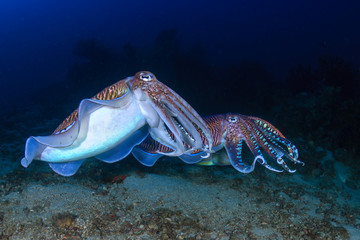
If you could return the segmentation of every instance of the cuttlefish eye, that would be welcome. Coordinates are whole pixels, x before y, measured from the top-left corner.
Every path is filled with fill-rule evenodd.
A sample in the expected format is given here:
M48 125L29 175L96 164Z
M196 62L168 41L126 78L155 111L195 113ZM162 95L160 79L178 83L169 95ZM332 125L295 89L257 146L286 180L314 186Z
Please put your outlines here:
M234 123L238 121L238 117L236 116L230 116L229 115L228 120L230 123Z
M140 79L147 82L150 81L152 81L154 79L154 75L152 73L148 72L140 72L139 76L139 80Z

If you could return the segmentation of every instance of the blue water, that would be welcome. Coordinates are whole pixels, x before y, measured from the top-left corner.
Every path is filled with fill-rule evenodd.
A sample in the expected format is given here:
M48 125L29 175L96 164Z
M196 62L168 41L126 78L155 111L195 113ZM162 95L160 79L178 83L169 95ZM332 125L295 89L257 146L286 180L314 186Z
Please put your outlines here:
M360 231L359 193L360 183L359 153L360 123L360 34L358 27L360 20L360 3L353 1L345 3L337 1L160 1L43 1L4 0L0 2L0 115L1 130L0 137L0 238L27 239L92 238L140 238L197 239L327 239L356 239ZM132 75L141 70L149 70L156 74L157 78L181 95L202 116L231 112L260 117L272 123L294 143L305 166L295 165L296 174L277 174L258 165L253 173L242 174L227 166L204 167L183 164L180 160L162 159L151 168L143 167L131 157L111 165L89 159L75 176L67 178L56 175L46 164L37 161L26 169L20 165L27 137L50 134L78 105L82 99L90 97L118 80ZM88 198L89 208L80 209ZM219 228L215 228L215 219L219 219ZM157 190L155 181L162 181ZM104 208L97 208L100 201Z

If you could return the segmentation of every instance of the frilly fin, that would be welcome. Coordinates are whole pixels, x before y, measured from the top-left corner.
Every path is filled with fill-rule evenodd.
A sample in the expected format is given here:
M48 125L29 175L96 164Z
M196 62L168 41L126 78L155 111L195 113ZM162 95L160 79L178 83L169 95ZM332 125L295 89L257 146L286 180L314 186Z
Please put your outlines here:
M120 98L112 100L102 100L86 99L82 100L79 106L78 111L78 116L75 123L67 131L57 134L46 136L38 136L36 137L32 136L27 139L25 146L25 157L21 161L22 166L28 167L31 162L35 159L41 160L41 154L47 146L54 147L63 147L70 146L75 140L80 139L86 136L88 127L88 123L87 119L91 113L100 107L103 106L118 107L116 108L122 107L128 104L131 99L128 93L122 96L120 102L119 100Z
M148 131L148 127L142 127L142 128L133 133L132 135L123 142L121 143L116 147L106 152L96 156L97 159L107 163L113 163L121 160L127 156L132 150L135 146L139 144L147 137L149 133Z
M152 167L158 159L162 156L161 154L153 153L146 152L137 147L135 147L132 152L133 156L142 164L149 167Z
M77 161L62 163L49 163L49 165L53 171L63 176L71 176L75 174L77 172L84 160L77 160Z

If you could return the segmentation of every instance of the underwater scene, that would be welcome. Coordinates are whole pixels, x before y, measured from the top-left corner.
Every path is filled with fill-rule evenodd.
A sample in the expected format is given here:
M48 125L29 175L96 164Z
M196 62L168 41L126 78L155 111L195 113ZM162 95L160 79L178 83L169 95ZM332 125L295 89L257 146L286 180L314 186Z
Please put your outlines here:
M159 0L117 1L48 1L2 0L0 7L0 239L185 239L254 240L319 239L360 240L360 32L360 2L318 1L220 1L203 0L163 1Z

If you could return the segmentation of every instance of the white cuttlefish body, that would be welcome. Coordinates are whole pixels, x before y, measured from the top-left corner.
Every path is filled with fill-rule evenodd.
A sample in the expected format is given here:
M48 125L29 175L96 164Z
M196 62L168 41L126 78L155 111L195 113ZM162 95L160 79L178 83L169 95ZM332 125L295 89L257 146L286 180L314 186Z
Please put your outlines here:
M145 119L141 113L137 104L132 100L128 105L123 108L116 108L107 106L99 108L88 116L88 130L83 139L79 138L74 141L72 145L62 148L47 146L41 154L41 160L49 162L65 162L78 160L98 155L113 148L118 145L126 139L133 133L145 124Z

